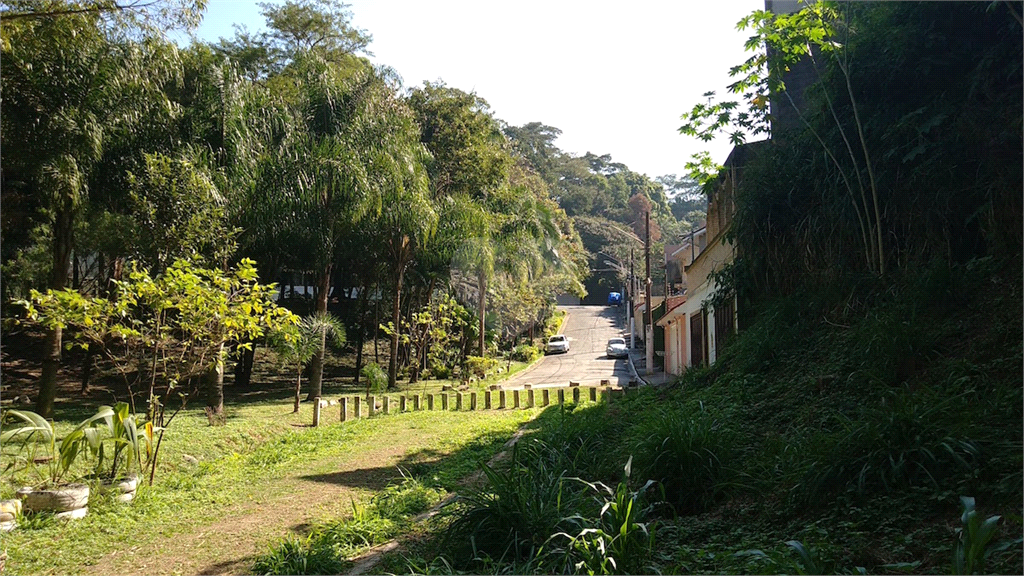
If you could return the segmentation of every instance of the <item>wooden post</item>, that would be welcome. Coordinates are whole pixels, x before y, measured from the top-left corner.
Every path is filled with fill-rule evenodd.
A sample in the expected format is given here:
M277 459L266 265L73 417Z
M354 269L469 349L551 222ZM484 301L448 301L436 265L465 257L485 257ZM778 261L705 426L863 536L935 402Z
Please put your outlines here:
M354 397L353 408L354 418L358 419L361 418L361 397L357 396Z
M535 394L533 390L529 389L527 393L527 407L531 408L535 407Z
M589 399L592 403L597 401L597 388L593 387L589 387Z
M313 399L313 420L312 427L318 427L320 419L321 407L321 400L319 396Z
M463 405L463 393L459 391L456 395L456 399L455 410L458 411L462 411Z
M418 412L421 408L421 396L417 393L413 398L413 410Z
M575 403L579 403L580 399L580 390L578 387L574 387L573 389L572 387L572 401Z
M505 409L506 407L506 391L502 389L502 390L499 391L499 409Z
M433 411L434 409L435 394L431 393L431 394L427 395L427 410L429 411Z
M341 397L339 402L340 406L340 422L346 422L347 418L348 399L345 397Z
M403 393L403 395L399 397L399 412L402 413L406 411L407 409L407 398Z
M449 399L449 395L446 393L442 393L441 396L441 410L443 411L447 411L448 409Z
M565 390L563 388L559 388L557 394L558 404L560 405L564 404L565 398L565 393L564 395Z
M550 398L549 389L545 388L542 391L542 406L547 407L550 403Z
M384 396L383 397L383 413L386 415L390 414L390 397L386 395Z
M520 408L520 391L517 389L513 391L513 408L516 409Z
M609 386L603 389L602 393L603 401L606 403L610 403L611 401L612 388Z
M470 402L469 409L474 412L477 408L477 393L475 392L471 392L470 395Z
M484 409L489 411L492 407L492 395L490 390L486 390L484 394Z
M375 416L376 410L376 396L370 396L368 400L368 417L371 417Z

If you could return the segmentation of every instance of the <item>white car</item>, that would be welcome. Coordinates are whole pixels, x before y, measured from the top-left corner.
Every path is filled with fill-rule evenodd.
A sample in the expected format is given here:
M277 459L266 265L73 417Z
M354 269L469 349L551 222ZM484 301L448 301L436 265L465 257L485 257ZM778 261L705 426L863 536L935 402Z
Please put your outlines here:
M628 356L628 350L624 338L613 338L608 341L606 349L606 353L609 358L624 358Z
M545 348L547 353L553 353L562 352L566 353L569 351L570 347L568 338L563 335L559 334L550 337Z

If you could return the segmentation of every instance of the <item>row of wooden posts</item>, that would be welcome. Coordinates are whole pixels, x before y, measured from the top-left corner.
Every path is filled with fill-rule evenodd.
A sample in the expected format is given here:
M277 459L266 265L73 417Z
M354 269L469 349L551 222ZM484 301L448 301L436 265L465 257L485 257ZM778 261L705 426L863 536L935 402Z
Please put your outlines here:
M558 404L566 403L567 389L572 403L579 403L583 397L592 402L598 401L599 397L606 402L611 400L613 390L609 385L599 390L595 387L587 387L585 396L581 391L579 385L570 387L533 389L498 390L496 400L492 395L492 390L483 391L483 410L531 408L536 406L545 407L551 404L553 391ZM414 395L410 397L403 395L398 397L397 412L420 411L425 401L425 409L433 411L437 407L444 412L450 409L450 395L447 391L438 394ZM349 417L358 418L363 417L363 398L359 396L339 398L340 422L348 421ZM461 411L467 408L472 412L478 409L478 392L456 392L453 410ZM371 396L366 402L366 415L371 418L377 414L377 397ZM313 426L319 426L322 407L319 397L313 402ZM382 397L381 412L386 415L393 411L392 398L386 395ZM435 401L440 397L440 402Z

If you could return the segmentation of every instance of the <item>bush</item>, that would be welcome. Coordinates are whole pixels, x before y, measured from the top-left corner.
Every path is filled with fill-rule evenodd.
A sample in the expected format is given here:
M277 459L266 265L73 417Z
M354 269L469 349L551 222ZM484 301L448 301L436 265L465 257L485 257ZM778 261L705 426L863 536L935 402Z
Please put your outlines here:
M452 376L452 369L448 366L438 363L434 363L430 369L430 373L434 378L439 379L450 379Z
M511 359L515 361L530 363L542 356L541 350L537 347L529 344L521 344L513 349L511 353Z
M643 476L661 482L664 488L666 499L684 513L699 512L711 504L721 492L729 469L737 436L704 413L689 417L676 411L665 410L648 422L642 423L637 433L641 438L634 448L637 459L638 469Z
M837 430L814 434L797 456L801 477L793 492L799 501L816 502L837 491L850 490L860 495L926 483L937 485L940 478L972 469L978 464L979 449L977 443L959 434L950 426L965 409L964 397L954 397L943 401L917 394L893 391L879 405L861 408L855 417L836 415Z
M463 561L473 559L499 559L503 562L520 561L532 558L552 534L565 531L570 525L567 517L576 511L581 498L568 487L577 482L567 482L564 468L553 463L560 459L553 449L540 441L515 444L508 469L497 469L481 464L488 483L483 489L470 491L460 499L462 504L454 513L455 518L447 530L441 548L450 552L450 558L462 565Z
M361 373L366 382L368 394L377 394L386 391L388 384L388 376L384 369L374 361L362 367Z
M496 367L498 363L496 359L488 357L472 356L466 357L465 370L470 374L482 379L487 376L487 372Z

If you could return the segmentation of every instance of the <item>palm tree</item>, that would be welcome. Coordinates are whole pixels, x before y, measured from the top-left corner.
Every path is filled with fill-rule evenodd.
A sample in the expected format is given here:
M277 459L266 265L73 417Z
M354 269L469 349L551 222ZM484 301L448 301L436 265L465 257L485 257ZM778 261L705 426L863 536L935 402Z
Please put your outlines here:
M36 205L49 216L51 235L51 272L48 286L59 291L68 284L75 220L88 197L94 169L113 134L127 131L149 115L160 116L165 101L160 91L175 69L176 53L161 42L153 40L142 43L128 41L114 42L109 26L115 26L95 12L7 21L2 28L2 58L4 62L3 113L0 125L4 147L3 180L7 189L10 184L27 189L37 198ZM36 412L48 417L52 413L57 372L60 364L62 334L59 328L47 332Z

